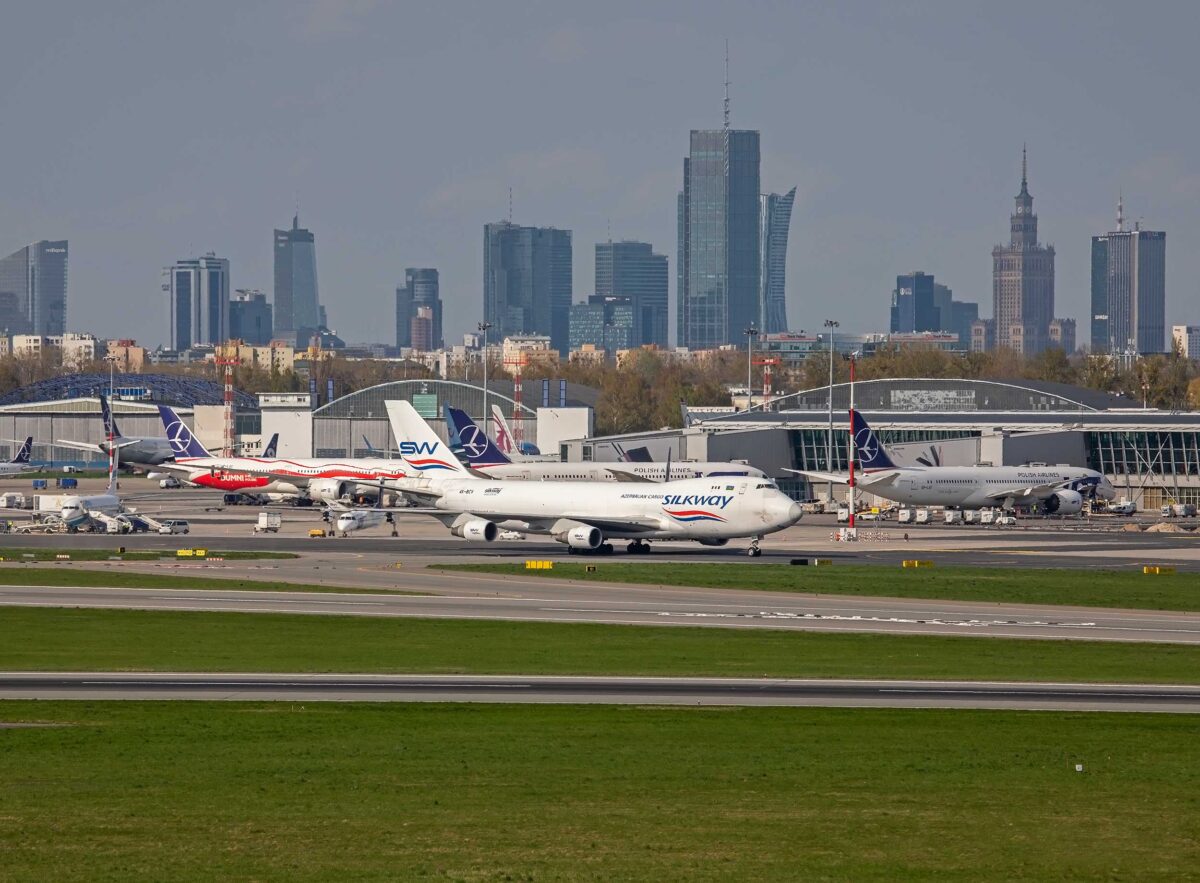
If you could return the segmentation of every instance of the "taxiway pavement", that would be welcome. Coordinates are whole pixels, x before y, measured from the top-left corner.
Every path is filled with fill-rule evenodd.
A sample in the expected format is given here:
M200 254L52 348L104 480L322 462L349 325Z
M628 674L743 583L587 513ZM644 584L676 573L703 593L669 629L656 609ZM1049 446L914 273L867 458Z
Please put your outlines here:
M1200 713L1200 686L1112 685L1000 682L678 678L297 674L92 673L0 673L0 699L85 700L385 701L594 704L944 708Z

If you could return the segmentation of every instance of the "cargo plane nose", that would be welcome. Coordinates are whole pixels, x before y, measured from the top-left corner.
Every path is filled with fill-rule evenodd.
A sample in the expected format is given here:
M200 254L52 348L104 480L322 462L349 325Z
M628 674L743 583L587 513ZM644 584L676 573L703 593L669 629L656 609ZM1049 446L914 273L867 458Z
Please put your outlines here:
M764 500L764 518L771 527L781 529L789 526L799 521L802 516L802 510L799 504L792 500L782 493L776 491L769 494Z

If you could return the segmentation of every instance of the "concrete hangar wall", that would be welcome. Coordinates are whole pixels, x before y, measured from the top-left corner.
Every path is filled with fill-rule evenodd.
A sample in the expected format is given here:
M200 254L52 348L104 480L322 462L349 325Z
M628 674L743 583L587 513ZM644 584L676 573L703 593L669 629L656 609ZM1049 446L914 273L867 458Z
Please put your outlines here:
M1129 400L1082 388L1050 383L911 378L865 381L855 385L855 402L888 447L909 465L941 463L945 465L1064 463L1096 469L1107 476L1118 492L1148 510L1169 502L1200 502L1200 413L1131 408ZM745 459L774 476L784 490L802 499L815 491L786 469L847 472L849 385L840 383L832 388L834 432L828 457L830 387L806 390L774 400L769 411L706 414L695 409L691 428L617 437L573 440L564 446L571 459L617 460L612 441L626 448L644 445L661 457L669 449L684 459Z

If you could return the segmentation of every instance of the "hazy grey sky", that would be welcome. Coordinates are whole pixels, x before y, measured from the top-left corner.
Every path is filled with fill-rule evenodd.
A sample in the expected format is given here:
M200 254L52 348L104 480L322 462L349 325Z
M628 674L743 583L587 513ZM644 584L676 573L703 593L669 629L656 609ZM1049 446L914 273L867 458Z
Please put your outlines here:
M991 312L990 248L1006 238L1023 141L1029 143L1030 181L1043 239L1057 246L1057 313L1078 318L1081 343L1088 338L1089 235L1113 228L1117 190L1124 189L1127 216L1168 232L1168 322L1200 323L1200 66L1195 48L1200 6L1194 3L1007 2L687 3L394 3L353 0L277 2L42 2L4 3L0 47L0 152L3 171L0 255L42 237L71 239L69 327L156 344L167 338L167 306L159 271L174 260L213 250L231 260L233 286L272 289L272 227L288 225L295 205L317 238L320 291L332 323L348 341L393 340L393 289L407 265L439 267L450 341L481 317L482 225L506 215L508 186L514 190L514 221L574 230L576 300L592 289L593 244L608 237L647 239L669 256L674 316L676 205L689 129L720 127L723 40L731 41L733 125L762 130L764 189L798 188L788 260L788 311L793 328L813 328L829 316L858 331L883 330L896 273L921 268Z

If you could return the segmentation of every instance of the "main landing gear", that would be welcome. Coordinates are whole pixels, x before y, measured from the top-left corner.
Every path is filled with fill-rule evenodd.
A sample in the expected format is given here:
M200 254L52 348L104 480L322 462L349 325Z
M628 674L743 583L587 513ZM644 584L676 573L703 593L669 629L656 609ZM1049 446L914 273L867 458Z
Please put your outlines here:
M760 546L761 537L756 536L752 537L750 545L747 551L747 555L750 557L760 557L762 553Z
M627 545L627 552L630 554L648 554L650 551L650 545L644 541L640 540L634 540Z

